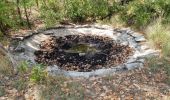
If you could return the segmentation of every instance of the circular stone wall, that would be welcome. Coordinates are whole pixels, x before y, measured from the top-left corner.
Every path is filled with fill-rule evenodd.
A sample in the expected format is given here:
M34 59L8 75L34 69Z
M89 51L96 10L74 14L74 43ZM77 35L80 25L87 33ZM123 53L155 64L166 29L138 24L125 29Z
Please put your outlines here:
M159 52L149 48L149 46L147 45L145 37L141 34L134 32L128 28L122 29L115 29L109 26L105 25L77 25L73 26L60 26L42 30L38 30L34 32L30 32L27 36L18 36L14 38L21 40L16 44L10 46L11 53L15 56L13 57L18 61L26 60L32 64L43 63L47 65L47 70L50 74L57 75L64 75L74 77L78 77L83 76L81 77L99 76L104 75L111 74L118 71L129 70L136 68L143 67L144 63L145 57L148 57L159 54ZM89 52L77 49L80 46L82 49L82 46L86 48L87 44ZM76 52L71 49L76 47ZM76 67L70 67L74 65Z

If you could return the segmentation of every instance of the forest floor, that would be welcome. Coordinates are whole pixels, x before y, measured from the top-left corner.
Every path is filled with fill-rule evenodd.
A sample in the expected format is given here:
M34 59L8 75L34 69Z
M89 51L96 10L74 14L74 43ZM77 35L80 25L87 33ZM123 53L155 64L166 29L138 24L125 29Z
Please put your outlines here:
M1 83L0 92L0 96L1 94L0 100L44 100L78 100L170 100L170 86L165 82L167 77L164 71L160 70L155 73L156 72L153 73L148 67L144 67L146 68L132 70L130 71L126 71L103 77L79 78L68 78L60 77L59 76L57 80L55 80L53 84L43 85L27 84L26 86L23 80L27 80L27 76L24 76L22 81L18 81L22 79L17 76L9 77L1 75L0 78L1 76L0 85Z

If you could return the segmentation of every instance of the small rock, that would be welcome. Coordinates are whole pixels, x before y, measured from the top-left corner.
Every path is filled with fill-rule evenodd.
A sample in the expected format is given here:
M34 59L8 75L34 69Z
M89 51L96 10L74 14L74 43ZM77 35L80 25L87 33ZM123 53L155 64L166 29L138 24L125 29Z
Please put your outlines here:
M43 32L45 30L42 28L40 28L36 31L39 33Z
M159 54L159 52L155 50L151 49L149 49L144 52L139 52L134 55L134 57L137 57L142 58L147 57L158 56Z
M99 95L102 97L107 96L105 95L107 94L103 93Z
M13 39L20 40L24 40L24 37L22 36L15 36L17 37L13 37Z
M9 77L5 77L7 76L3 77L7 80L9 80Z
M130 34L130 35L136 38L139 37L143 36L143 35L135 32L133 33Z
M123 45L128 45L130 44L126 41L121 43Z
M141 37L136 37L135 40L137 42L142 42L146 41L145 37L143 36L139 36Z
M141 47L139 47L143 50L145 50L149 49L149 46L147 45L141 45Z
M55 33L52 31L45 31L44 34L46 35L50 35Z
M83 56L87 54L85 53L79 53L79 56Z
M105 29L112 29L112 27L107 25L102 25L101 27Z
M138 59L134 58L131 58L127 60L127 63L131 63L136 61Z
M24 52L25 52L25 49L22 47L17 47L17 49L16 47L14 51L17 52L21 52L19 53Z
M142 67L144 65L141 63L128 63L130 64L125 64L126 68L129 70L131 70L138 67Z
M134 41L129 41L129 46L133 48L136 48L137 47L137 43Z
M145 61L145 59L138 59L140 60L136 60L142 63L146 62Z
M129 27L127 30L126 28L126 33L129 34L133 34L134 33Z

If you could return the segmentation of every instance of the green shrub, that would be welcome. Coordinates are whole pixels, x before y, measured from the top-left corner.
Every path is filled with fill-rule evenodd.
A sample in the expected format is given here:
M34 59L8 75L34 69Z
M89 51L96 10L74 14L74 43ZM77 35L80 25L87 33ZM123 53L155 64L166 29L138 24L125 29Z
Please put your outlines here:
M109 12L109 5L107 1L108 0L66 0L66 14L69 18L70 19L75 22L83 22L89 20L96 20L97 18L101 18L107 16Z
M36 65L35 67L34 65L31 71L30 79L32 82L39 83L43 83L45 80L47 76L47 72L45 70L43 65Z
M48 26L52 26L56 24L56 22L59 22L63 20L68 20L74 22L78 22L95 21L97 19L101 19L106 17L110 12L111 14L113 9L112 5L109 4L107 0L66 0L62 1L58 0L50 0L52 1L48 1L47 5L42 5L41 8L41 16L43 19L47 27ZM117 9L118 6L114 6L117 7L114 9Z
M163 18L164 16L163 23L165 23L166 24L170 22L170 1L168 0L163 0L163 3L160 3L163 5L159 5L162 7L163 11Z
M63 2L59 2L59 0L52 0L48 1L47 5L42 5L40 9L41 13L40 11L41 15L42 20L43 19L46 26L47 27L53 26L57 24L61 19L62 21L63 13L64 15L64 10L63 6L64 6Z
M24 61L22 62L21 62L20 66L17 68L19 73L22 75L28 73L28 69L29 65L28 62Z
M13 2L8 2L4 0L2 0L0 3L0 31L4 34L6 34L6 30L7 32L8 28L15 27L16 25L17 15L15 13L15 6Z
M121 5L119 2L113 1L112 4L111 8L110 6L110 11L112 14L119 13L124 10L124 7L126 6Z
M136 28L143 28L145 27L153 21L159 17L162 17L163 19L162 21L165 23L169 23L170 19L170 1L168 0L146 0L138 1L140 0L135 0L126 5L124 5L124 10L119 12L122 14L121 19L126 22L127 25L130 25L135 27Z
M99 18L99 19L105 17L109 14L109 8L111 8L111 7L107 1L108 0L88 0L88 1L90 5L91 10L90 8L89 11L91 14L92 15L88 15L91 17L96 19Z
M154 2L152 2L145 0L143 2L136 0L136 1L129 3L130 4L126 6L124 10L121 14L122 14L121 18L129 25L133 25L134 26L137 28L141 28L147 25L156 17L157 17L157 13L155 9L154 8Z
M69 18L75 22L81 22L85 20L87 18L86 13L89 5L85 4L87 3L87 0L66 0L66 5L65 3L66 10L66 14Z

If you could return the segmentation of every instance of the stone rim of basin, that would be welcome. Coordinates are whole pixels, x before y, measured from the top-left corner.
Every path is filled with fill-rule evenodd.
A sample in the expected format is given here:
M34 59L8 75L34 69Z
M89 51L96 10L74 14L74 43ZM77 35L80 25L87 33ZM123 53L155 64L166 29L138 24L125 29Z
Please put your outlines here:
M106 25L92 24L90 25L75 25L71 26L67 25L55 27L45 30L47 29L38 30L33 32L29 32L30 34L25 36L21 36L14 38L20 40L18 45L16 46L11 45L10 48L9 48L14 57L17 61L25 60L29 62L31 63L29 64L37 64L34 60L35 57L33 52L37 50L39 50L39 44L46 39L48 39L50 35L59 36L63 36L75 34L81 34L103 36L109 37L120 43L125 44L127 44L134 49L134 54L128 58L127 62L124 63L115 67L109 68L104 68L100 69L90 72L84 72L68 71L62 70L56 65L52 66L48 66L46 70L51 74L54 75L63 75L73 77L82 77L101 76L111 74L112 74L119 71L127 70L131 70L137 68L141 68L144 66L144 62L146 57L156 56L159 55L159 51L157 50L152 49L148 44L145 38L142 34L135 32L128 28L120 28L122 29L114 28L113 27Z

